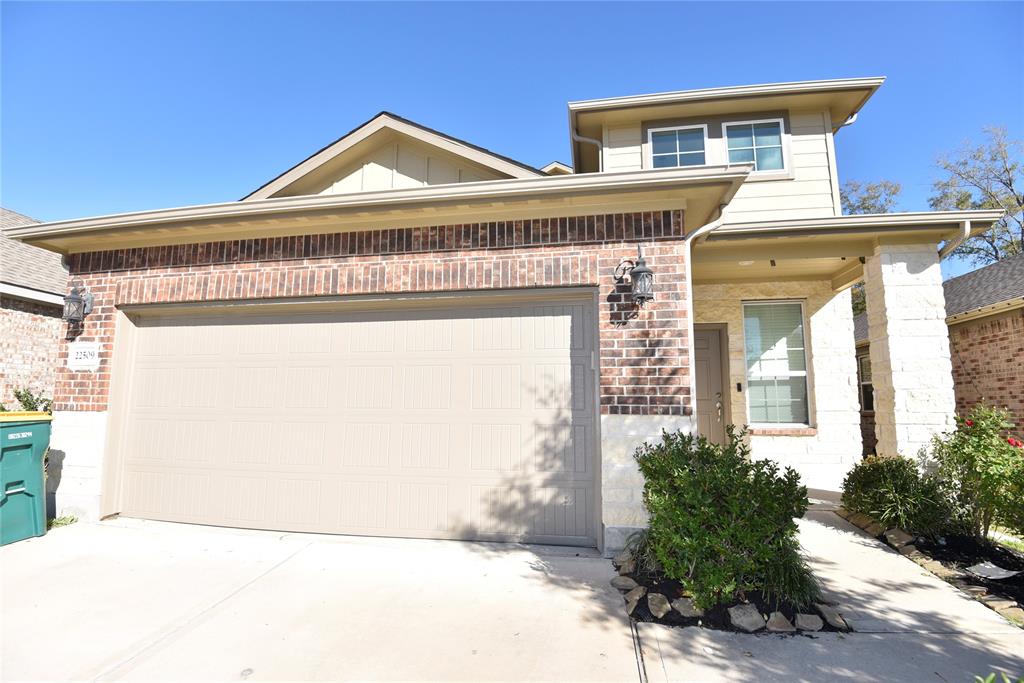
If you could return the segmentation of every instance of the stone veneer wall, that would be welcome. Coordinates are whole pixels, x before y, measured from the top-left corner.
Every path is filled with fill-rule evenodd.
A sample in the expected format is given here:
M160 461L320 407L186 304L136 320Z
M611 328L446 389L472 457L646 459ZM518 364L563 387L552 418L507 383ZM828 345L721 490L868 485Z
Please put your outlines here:
M1008 409L1012 412L1019 431L1024 429L1024 308L957 324L949 327L956 406L958 413L965 414L976 404L982 401Z
M10 410L20 410L21 406L14 396L14 390L25 388L49 398L53 396L61 333L63 328L61 307L7 296L0 296L0 399L0 404Z
M682 211L666 211L353 232L117 250L72 255L68 260L72 276L80 279L95 296L95 307L78 338L102 345L98 372L74 372L62 367L57 374L55 444L65 452L66 467L95 467L89 486L74 486L92 509L78 512L91 517L98 508L103 439L80 440L84 428L102 434L107 408L117 306L176 302L245 301L298 297L560 287L596 287L599 293L600 405L602 431L610 437L601 473L605 526L632 526L642 515L636 468L631 459L634 436L658 434L662 425L673 428L690 421L687 307ZM635 258L637 242L645 243L644 253L657 278L657 300L636 314L629 298L629 284L615 284L612 271L623 258ZM622 426L643 423L642 429Z
M726 379L729 399L729 421L737 426L747 424L746 395L736 389L738 383L746 389L742 305L744 301L792 299L804 301L805 341L808 346L810 427L806 429L751 429L750 442L753 458L773 460L796 469L807 487L836 491L846 473L861 456L860 418L850 290L834 293L829 282L794 281L734 284L698 284L694 286L694 319L696 323L727 323L729 375Z
M875 416L878 454L884 456L901 455L914 458L928 444L933 436L953 429L955 405L948 330L945 320L945 302L938 254L934 244L904 245L878 245L865 264L865 286L873 383L875 395Z

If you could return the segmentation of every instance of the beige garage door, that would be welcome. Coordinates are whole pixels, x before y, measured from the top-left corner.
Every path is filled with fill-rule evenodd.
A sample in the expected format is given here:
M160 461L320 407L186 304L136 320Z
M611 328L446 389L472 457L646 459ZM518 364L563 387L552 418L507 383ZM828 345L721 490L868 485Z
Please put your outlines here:
M593 302L544 302L273 315L232 312L211 317L188 312L138 318L126 364L131 368L122 417L123 513L130 516L241 527L391 536L504 540L590 545L596 544Z

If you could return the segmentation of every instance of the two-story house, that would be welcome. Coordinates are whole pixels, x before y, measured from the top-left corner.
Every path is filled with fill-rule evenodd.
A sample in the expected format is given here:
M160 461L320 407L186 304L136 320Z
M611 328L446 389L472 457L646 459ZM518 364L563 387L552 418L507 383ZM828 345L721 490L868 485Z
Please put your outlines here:
M809 487L835 490L862 450L849 286L866 281L879 452L912 453L952 422L954 403L939 264L942 254L999 218L991 211L840 216L835 143L884 79L862 78L709 89L576 102L568 107L573 162L538 169L384 112L237 201L66 221L12 230L11 236L66 255L75 280L94 297L94 309L73 330L58 381L53 446L65 452L63 508L91 516L111 514L232 526L355 534L527 541L617 548L645 520L633 449L665 429L695 431L721 441L727 424L748 425L753 454L795 468ZM647 292L637 252L653 274L652 299L639 306L633 295ZM80 360L98 352L94 367Z

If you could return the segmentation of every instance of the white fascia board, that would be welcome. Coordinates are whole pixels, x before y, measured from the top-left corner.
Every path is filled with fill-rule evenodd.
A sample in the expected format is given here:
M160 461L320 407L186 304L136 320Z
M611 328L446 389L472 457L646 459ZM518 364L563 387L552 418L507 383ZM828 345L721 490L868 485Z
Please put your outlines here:
M711 238L769 236L774 233L803 232L812 233L818 231L834 232L849 231L868 231L887 228L910 230L933 230L940 226L970 222L980 228L991 225L1003 216L1002 210L969 210L963 211L912 212L880 214L865 214L818 218L781 220L727 224L718 229Z
M751 164L632 171L611 173L552 176L427 186L416 188L329 195L312 195L229 202L109 215L80 219L27 225L7 229L6 236L20 240L61 236L92 231L153 226L199 220L247 220L328 211L332 209L390 209L439 203L527 199L593 193L667 189L713 183L730 183L732 187L729 198L753 169Z
M869 77L864 78L790 82L754 85L721 87L630 96L574 101L568 103L569 112L578 112L682 102L747 97L780 95L870 88L875 89L883 84L885 77Z
M30 300L42 303L63 306L64 300L61 295L41 291L5 282L0 282L0 294L6 295L22 299Z

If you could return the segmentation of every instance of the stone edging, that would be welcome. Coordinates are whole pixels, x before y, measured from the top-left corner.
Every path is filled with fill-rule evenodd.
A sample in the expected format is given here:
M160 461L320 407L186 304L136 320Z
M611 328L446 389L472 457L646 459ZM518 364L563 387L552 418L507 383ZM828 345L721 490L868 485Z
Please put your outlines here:
M964 581L965 575L961 570L950 568L918 550L913 544L914 536L896 527L888 528L863 513L853 513L841 506L835 509L835 513L855 526L884 542L899 553L933 574L956 587L962 592L993 610L1015 625L1024 628L1024 609L1012 599L990 595L984 587L969 584Z

